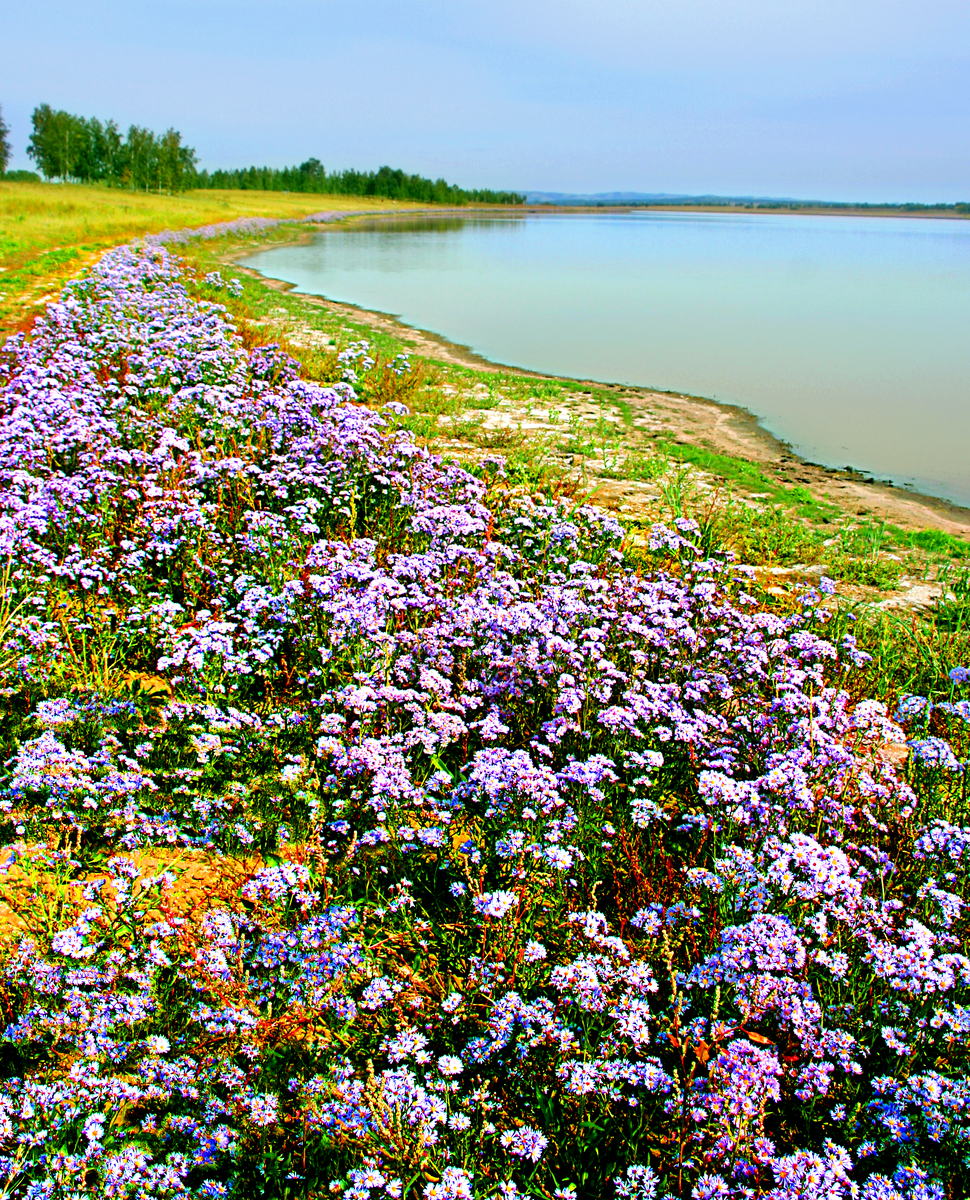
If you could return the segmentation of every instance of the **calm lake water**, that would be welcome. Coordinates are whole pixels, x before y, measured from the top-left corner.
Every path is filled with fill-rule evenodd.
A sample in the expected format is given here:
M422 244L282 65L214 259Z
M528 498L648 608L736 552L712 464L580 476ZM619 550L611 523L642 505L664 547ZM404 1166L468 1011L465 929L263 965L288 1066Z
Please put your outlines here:
M308 292L393 314L409 325L435 332L494 361L557 375L675 390L742 405L805 458L828 465L854 467L970 506L970 220L636 213L408 220L319 233L310 244L269 249L248 259L246 264Z

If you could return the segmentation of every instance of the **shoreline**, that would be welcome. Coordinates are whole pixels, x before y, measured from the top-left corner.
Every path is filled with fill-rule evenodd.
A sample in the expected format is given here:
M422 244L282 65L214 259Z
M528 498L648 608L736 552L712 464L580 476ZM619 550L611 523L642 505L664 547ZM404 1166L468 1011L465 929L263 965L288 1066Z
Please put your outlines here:
M719 214L732 215L859 217L962 221L970 220L970 212L942 211L906 211L885 207L867 209L863 207L830 208L822 206L789 207L761 205L648 204L626 203L595 205L561 205L529 203L522 205L494 205L476 204L415 210L432 217L466 215L470 212L513 217L520 215L532 216L646 212ZM394 213L378 214L380 218L393 218Z
M734 215L865 217L970 221L970 213L929 211L896 211L891 208L867 209L861 207L837 208L814 207L809 206L792 208L761 205L746 206L742 205L645 204L569 206L547 205L523 205L531 214L563 212L581 213L620 212L686 212Z
M395 315L297 290L297 286L238 263L255 252L252 246L230 248L218 257L278 292L291 293L310 305L323 307L411 345L414 352L430 359L491 374L506 374L573 385L582 391L608 392L642 410L657 410L672 423L671 442L704 447L771 469L786 484L807 487L854 514L867 513L901 527L913 529L932 527L970 541L970 506L873 477L868 472L851 466L831 467L803 458L788 444L764 427L757 416L741 405L680 392L662 391L643 386L569 377L496 362L438 334L402 322ZM363 221L385 224L398 216L392 213L351 215L327 228L330 233ZM287 244L308 244L319 229L296 229ZM418 216L451 217L468 212L468 208L437 213L417 212L399 214L406 219ZM576 211L602 212L600 208Z

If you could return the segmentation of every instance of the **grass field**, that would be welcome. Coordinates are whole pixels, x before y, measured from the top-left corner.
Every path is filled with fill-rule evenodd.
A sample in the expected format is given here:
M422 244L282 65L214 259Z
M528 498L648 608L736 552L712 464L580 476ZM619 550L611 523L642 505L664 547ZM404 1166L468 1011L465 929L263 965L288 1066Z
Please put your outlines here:
M95 186L0 182L0 332L8 331L30 318L45 296L92 261L96 253L144 234L198 226L250 216L297 220L315 212L325 210L354 211L402 208L412 209L417 206L383 199L246 191L204 191L172 196L126 192Z

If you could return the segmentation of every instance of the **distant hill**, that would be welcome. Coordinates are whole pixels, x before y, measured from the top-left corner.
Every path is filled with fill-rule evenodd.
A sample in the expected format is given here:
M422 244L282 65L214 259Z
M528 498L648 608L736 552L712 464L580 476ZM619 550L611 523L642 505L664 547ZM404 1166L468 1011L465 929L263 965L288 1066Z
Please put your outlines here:
M674 204L732 205L753 203L762 204L814 204L818 202L794 200L790 198L744 197L729 197L713 195L693 195L673 193L612 192L589 194L532 191L526 193L526 203L536 204L596 206L601 205Z
M962 216L970 213L970 206L966 202L929 204L921 203L862 203L796 199L788 197L693 195L674 193L611 192L589 194L532 191L525 193L526 204L536 205L597 207L602 206L689 206L762 208L800 210L866 211L871 210L907 213L934 212L951 212Z

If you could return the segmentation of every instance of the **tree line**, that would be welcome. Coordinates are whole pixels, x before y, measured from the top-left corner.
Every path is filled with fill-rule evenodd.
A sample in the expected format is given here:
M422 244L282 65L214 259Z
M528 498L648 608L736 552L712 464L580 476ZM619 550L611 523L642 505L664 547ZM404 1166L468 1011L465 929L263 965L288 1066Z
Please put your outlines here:
M2 113L2 107L0 107L0 177L5 173L11 156L11 147L9 137L10 130L8 125L4 121Z
M115 121L102 122L96 118L84 118L43 104L35 108L31 118L33 128L26 151L45 178L88 183L98 182L145 191L178 192L194 186L197 159L193 149L183 144L180 133L171 127L161 135L132 124L124 135Z
M526 197L517 193L484 189L463 189L440 178L433 180L384 165L376 171L341 170L328 172L317 158L311 158L299 166L284 168L254 167L232 170L198 171L196 151L182 142L181 134L172 127L162 134L132 124L124 135L116 122L82 117L42 104L34 109L27 152L44 178L171 193L197 188L234 189L369 196L428 203L462 204L472 202L499 204L522 204ZM0 174L9 160L9 131L0 114Z
M298 166L285 168L251 167L247 169L206 171L198 172L196 186L206 188L223 188L366 196L430 203L462 204L472 202L496 204L523 204L526 196L514 192L485 189L463 189L441 178L433 180L384 165L376 171L365 172L349 169L327 172L319 159L312 158Z

